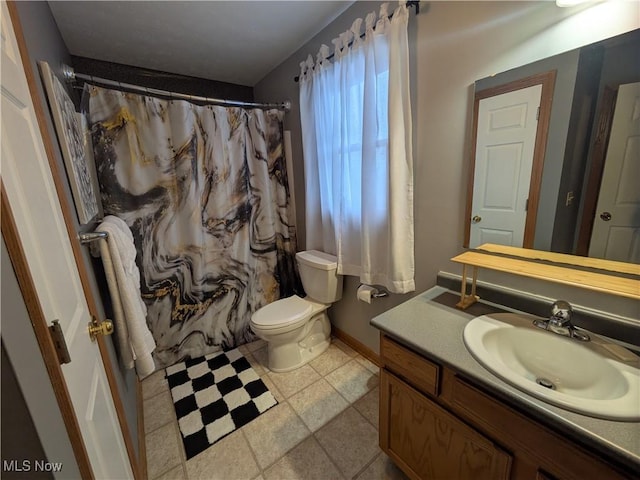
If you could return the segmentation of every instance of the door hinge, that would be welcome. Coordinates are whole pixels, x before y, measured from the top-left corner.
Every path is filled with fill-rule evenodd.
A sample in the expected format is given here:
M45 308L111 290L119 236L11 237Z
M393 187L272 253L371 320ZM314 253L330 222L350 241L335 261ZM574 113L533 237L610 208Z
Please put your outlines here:
M64 336L64 334L58 320L53 320L52 325L48 327L50 332L51 337L56 351L59 363L62 364L70 363L71 359Z
M536 120L539 120L540 108L540 106L537 107Z
M529 201L528 197L525 202L525 211L528 211Z

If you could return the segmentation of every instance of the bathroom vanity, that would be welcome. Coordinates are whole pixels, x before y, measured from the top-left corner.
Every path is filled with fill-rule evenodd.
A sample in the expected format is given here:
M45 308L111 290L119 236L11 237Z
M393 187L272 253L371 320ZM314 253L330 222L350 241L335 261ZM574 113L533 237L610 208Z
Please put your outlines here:
M463 344L463 331L467 323L476 316L499 311L493 306L479 302L463 311L454 307L460 296L438 286L374 318L370 323L380 330L380 446L409 477L424 479L607 479L638 478L640 474L640 423L615 421L594 418L551 405L507 384L480 365Z

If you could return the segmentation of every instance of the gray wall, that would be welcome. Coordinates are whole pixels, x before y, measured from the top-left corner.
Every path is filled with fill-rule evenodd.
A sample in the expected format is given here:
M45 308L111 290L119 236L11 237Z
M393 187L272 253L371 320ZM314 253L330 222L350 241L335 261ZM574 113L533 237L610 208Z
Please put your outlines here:
M22 399L14 392L5 390L5 369L8 365L3 364L2 399L2 460L21 460L31 458L42 460L35 444L34 435L40 440L46 459L51 462L63 462L63 470L56 474L56 478L81 478L80 474L66 429L34 331L3 239L0 246L1 294L2 343L14 372L22 394ZM11 421L24 412L25 407L33 420L32 424L16 424ZM13 458L8 456L19 454L15 446L20 446L30 451L23 451L21 457ZM5 440L16 439L11 449L5 451ZM2 471L2 478L15 478L14 473ZM32 478L33 472L29 473L22 478ZM28 443L21 444L25 439L30 439Z
M7 462L27 460L31 466L37 461L47 461L42 445L15 373L10 361L3 342L2 341L0 362L1 374L1 385L0 390L2 391L1 404L2 420L1 424L0 449L2 453L3 478L54 478L51 473L42 472L38 474L28 474L24 472L7 472L5 466ZM22 467L22 463L18 464Z
M552 2L423 2L419 16L411 14L409 31L414 139L416 294L435 285L438 270L461 274L461 268L448 260L462 250L463 224L467 177L473 85L476 80L579 47L640 26L638 4L634 2L609 2L572 8L559 8ZM315 56L322 42L331 45L330 40L349 27L354 19L378 8L379 2L357 2L331 24L253 87L256 101L293 100L293 109L286 117L285 126L292 134L299 248L304 250L304 177L298 101L298 84L292 80L299 72L299 64L310 54ZM370 318L408 299L412 295L393 295L369 305L356 301L355 294L359 281L354 277L346 277L343 299L329 311L333 324L374 350L378 352L378 332L368 325ZM634 303L600 295L584 295L577 289L565 289L513 277L482 271L479 278L501 285L513 285L525 291L555 297L562 295L578 304L627 313L638 311Z
M61 68L63 63L70 65L70 57L47 3L39 1L32 2L16 2L17 7L32 65L38 81L39 99L45 111L47 126L51 137L55 143L57 138L49 110L43 86L40 80L37 62L41 60L47 61L54 72L62 79ZM115 352L112 341L107 339L106 343L117 383L118 390L123 403L129 429L135 449L138 447L137 430L136 377L133 370L124 371L120 367ZM92 261L88 249L83 249L84 263L89 273L91 288L96 299L99 318L105 318L104 308L101 300L101 294L98 285L99 280L93 273ZM70 205L74 205L70 186L65 175L63 181L66 198ZM61 172L65 172L64 164L59 148L55 148L55 159ZM75 214L73 218L75 231L92 229L92 226L81 227Z
M253 87L222 82L147 69L83 57L71 56L72 65L76 72L97 77L145 87L168 91L212 98L231 99L248 102L253 102Z
M557 203L550 250L554 252L565 253L577 253L573 242L580 232L578 214L581 201L585 193L582 188L585 177L589 143L592 136L593 123L596 118L595 109L602 58L601 48L581 48L580 52L571 115L568 126L567 138ZM571 191L574 198L573 202L567 202Z
M37 479L54 479L52 472L26 472L22 462L27 461L29 467L40 461L48 461L21 389L5 348L2 341L0 362L1 372L1 410L2 414L0 451L2 452L2 476L5 480L14 478ZM5 467L7 463L18 462L18 468L14 468L15 472Z

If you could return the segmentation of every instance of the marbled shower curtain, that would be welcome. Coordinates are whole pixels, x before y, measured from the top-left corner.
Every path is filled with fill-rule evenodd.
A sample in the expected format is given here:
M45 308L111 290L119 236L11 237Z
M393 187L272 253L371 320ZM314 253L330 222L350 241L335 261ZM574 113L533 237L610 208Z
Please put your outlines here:
M97 169L104 212L122 218L132 230L138 254L137 262L141 272L141 289L148 311L147 320L157 345L154 355L158 367L168 366L178 361L233 347L254 339L249 323L251 314L262 306L300 289L295 264L295 230L289 222L289 196L283 144L282 112L211 106L198 106L185 101L173 101L90 86L89 109Z

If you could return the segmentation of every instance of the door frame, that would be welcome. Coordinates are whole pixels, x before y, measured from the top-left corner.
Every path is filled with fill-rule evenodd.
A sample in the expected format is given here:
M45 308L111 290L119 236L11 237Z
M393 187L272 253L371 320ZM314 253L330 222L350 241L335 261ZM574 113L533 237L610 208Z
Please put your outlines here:
M592 147L591 162L585 192L582 196L583 200L583 207L579 225L579 230L576 248L576 255L588 256L589 249L596 212L601 181L603 176L606 157L618 90L610 86L606 85L603 90L601 103L597 116L597 122L595 139Z
M497 86L474 92L471 149L468 169L467 198L465 210L463 247L468 248L470 243L470 236L476 151L479 105L481 100L503 94L537 85L542 85L539 114L533 155L533 159L523 243L523 248L533 248L542 176L551 112L552 103L556 74L556 69L546 72L533 75Z
M82 477L93 480L94 476L72 403L49 331L46 319L40 305L37 293L17 231L14 218L3 186L0 182L1 206L1 230L34 330L67 430ZM84 264L79 240L72 219L74 213L65 194L63 186L63 174L56 163L55 144L47 127L46 119L47 115L39 98L36 78L31 63L16 5L14 0L9 0L7 5L34 109L40 134L53 179L79 276L90 314L98 318L97 303L92 291L88 271ZM132 471L136 480L146 478L146 465L140 465L145 458L144 451L140 451L140 462L138 461L108 351L104 337L98 335L97 342ZM137 379L136 396L140 397L140 383ZM138 432L142 420L138 418Z

